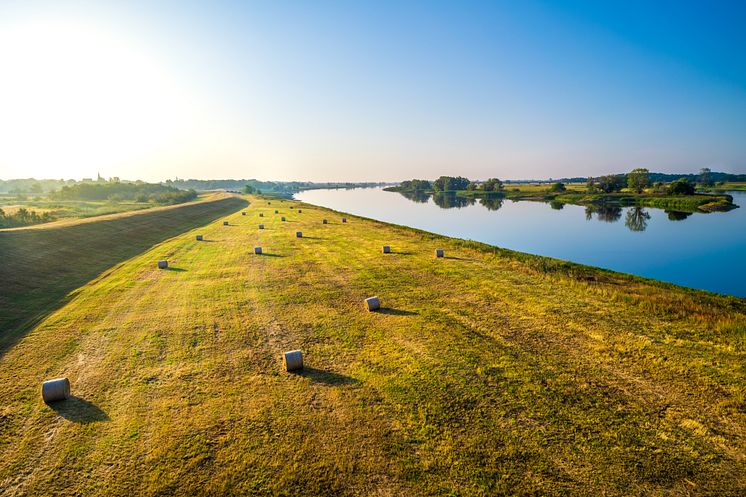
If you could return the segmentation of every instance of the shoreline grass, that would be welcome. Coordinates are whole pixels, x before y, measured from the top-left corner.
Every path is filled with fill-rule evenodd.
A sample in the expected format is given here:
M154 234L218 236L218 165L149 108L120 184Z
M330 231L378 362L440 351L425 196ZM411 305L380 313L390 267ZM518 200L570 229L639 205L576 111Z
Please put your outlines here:
M319 495L742 495L746 489L746 301L378 222L334 211L298 202L255 198L243 216L237 210L223 227L222 218L157 244L77 290L67 304L44 319L0 359L0 493L119 495L126 494ZM69 375L77 401L70 408L44 406L37 392L42 378ZM282 371L281 351L302 349L307 369L300 375ZM379 295L383 310L372 314L363 309L363 298ZM154 262L167 257L174 270L158 271ZM255 245L261 245L268 256L253 256ZM444 259L434 258L435 247L446 249ZM380 254L382 244L392 245L392 254ZM266 230L256 229L261 211ZM207 242L193 240L198 231Z

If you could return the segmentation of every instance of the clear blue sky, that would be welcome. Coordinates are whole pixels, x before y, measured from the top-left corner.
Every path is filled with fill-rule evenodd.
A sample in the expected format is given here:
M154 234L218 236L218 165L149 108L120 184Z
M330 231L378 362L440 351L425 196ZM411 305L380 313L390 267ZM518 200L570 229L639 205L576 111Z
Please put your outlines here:
M272 1L260 2L13 2L0 4L0 62L7 68L0 84L0 104L15 110L0 115L0 177L40 176L51 177L112 176L157 180L171 177L336 180L389 180L457 174L475 178L537 178L601 174L643 167L658 171L691 172L703 167L746 174L746 2L464 2L304 2Z

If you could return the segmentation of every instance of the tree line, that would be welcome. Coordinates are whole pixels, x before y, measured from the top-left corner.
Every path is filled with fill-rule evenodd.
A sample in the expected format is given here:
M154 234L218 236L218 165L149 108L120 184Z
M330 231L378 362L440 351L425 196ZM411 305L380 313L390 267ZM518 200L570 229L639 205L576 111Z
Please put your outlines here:
M644 168L636 168L626 174L610 174L597 177L590 177L586 179L586 188L589 193L611 193L620 192L625 188L640 194L652 188L653 193L673 195L693 195L696 190L696 183L691 181L686 177L680 177L667 184L651 181L655 174ZM471 181L467 178L459 176L442 176L431 182L427 180L419 179L406 180L390 190L410 193L417 192L427 192L472 191L499 192L504 190L504 183L497 178L490 178L485 181ZM698 176L698 184L711 187L714 183L713 174L708 168L703 168ZM558 193L566 191L566 183L559 181L551 184L548 188L549 192Z
M24 226L49 222L55 220L54 216L47 212L40 213L22 207L11 213L7 213L2 209L0 207L0 228L10 228Z
M120 201L151 202L161 204L173 204L187 202L197 198L196 190L181 190L172 186L159 184L114 182L112 183L81 183L70 186L64 186L58 191L49 194L50 199L63 200L102 201L116 202Z

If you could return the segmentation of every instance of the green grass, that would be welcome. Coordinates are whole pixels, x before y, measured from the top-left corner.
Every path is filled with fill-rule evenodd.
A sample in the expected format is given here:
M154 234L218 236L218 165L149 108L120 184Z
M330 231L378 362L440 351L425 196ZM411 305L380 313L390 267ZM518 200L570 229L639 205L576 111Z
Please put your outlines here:
M162 242L86 284L0 358L0 494L171 495L743 495L746 490L746 301L434 235L351 216L342 225L339 213L303 204L299 215L292 201L262 200L228 217L232 225L222 226L222 219ZM41 380L62 375L70 377L77 398L53 409L38 398ZM282 372L280 353L301 348L307 368L303 375ZM367 313L361 301L372 294L382 298L383 312ZM154 264L166 257L174 270L158 271ZM434 259L434 248L445 248L447 258ZM255 244L271 255L253 256ZM267 230L257 230L261 211ZM393 254L381 254L383 244L391 245ZM204 234L206 242L195 242L196 232Z
M118 201L120 202L104 201L62 200L51 200L44 196L20 199L12 196L0 196L0 207L7 212L12 212L21 207L38 212L48 212L57 220L78 219L147 209L163 205L151 202ZM200 198L206 198L205 194Z
M0 230L0 253L3 259L0 268L0 353L42 315L60 305L68 298L68 294L113 266L142 252L154 244L211 221L246 204L244 199L216 196L212 199L174 206L81 221L71 221L11 230Z

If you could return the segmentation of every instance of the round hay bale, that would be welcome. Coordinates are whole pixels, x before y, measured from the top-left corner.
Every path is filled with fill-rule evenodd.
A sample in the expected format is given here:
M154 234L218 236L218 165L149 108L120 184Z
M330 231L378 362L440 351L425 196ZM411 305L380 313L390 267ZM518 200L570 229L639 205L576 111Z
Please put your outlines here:
M168 267L168 261L166 260L160 260L159 262L158 260L157 267L160 269L167 269Z
M302 213L302 210L300 209L299 208L297 212L299 213Z
M242 215L245 216L246 216L246 212L244 211L242 211Z
M281 217L281 221L284 222L286 221L286 218L285 217Z
M275 210L274 213L277 214L280 212L277 210Z
M43 401L48 404L54 402L66 400L70 397L70 383L68 379L63 377L50 380L43 382L41 390Z
M292 350L294 351L283 352L283 363L287 371L294 371L303 369L303 363L302 352L299 350Z
M195 236L197 241L202 241L203 239L203 235L199 234Z
M328 220L327 219L323 219L323 224L328 224Z
M264 217L264 215L265 214L261 213L260 212L259 217Z
M384 246L383 247L383 253L387 254L391 252L391 250L390 246L386 245Z
M347 218L345 218L343 217L341 221L343 222L341 223L345 223L347 222Z
M229 222L228 221L224 221L223 224L224 226L228 226L229 224Z
M435 252L436 258L443 258L444 256L444 250L442 249L436 249Z
M262 230L265 228L264 224L259 224L259 229Z
M298 238L302 238L302 233L301 231L297 231L296 233L296 237Z
M373 297L367 298L366 297L365 302L366 307L370 312L375 311L380 309L380 299L376 296Z
M267 204L270 205L271 205L271 201L268 201Z
M258 247L254 247L254 253L257 255L262 255L262 247L256 246Z

